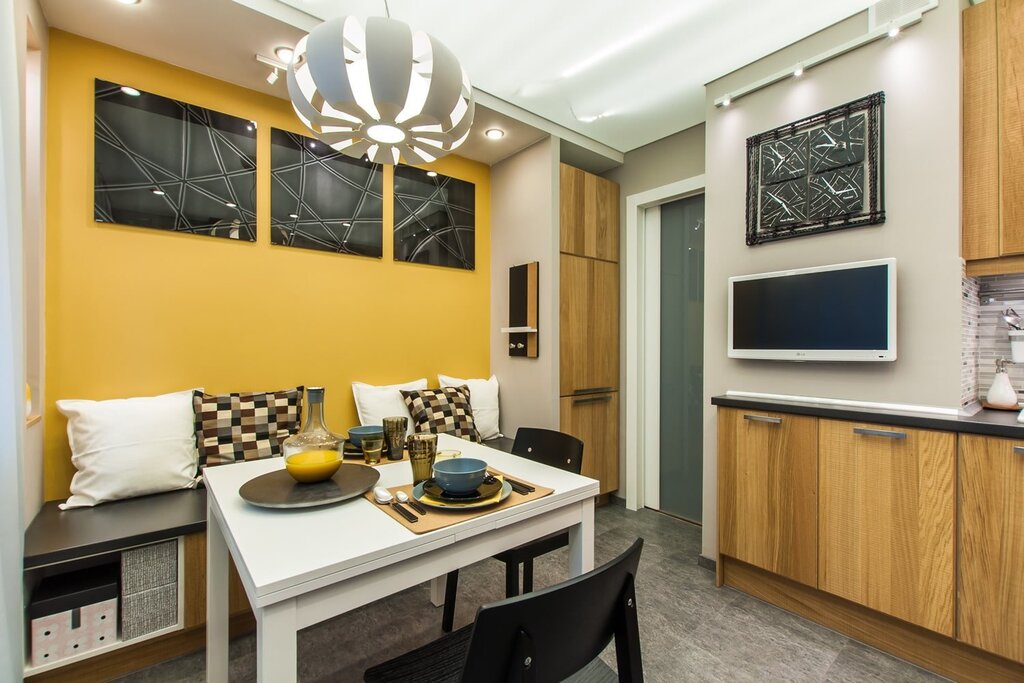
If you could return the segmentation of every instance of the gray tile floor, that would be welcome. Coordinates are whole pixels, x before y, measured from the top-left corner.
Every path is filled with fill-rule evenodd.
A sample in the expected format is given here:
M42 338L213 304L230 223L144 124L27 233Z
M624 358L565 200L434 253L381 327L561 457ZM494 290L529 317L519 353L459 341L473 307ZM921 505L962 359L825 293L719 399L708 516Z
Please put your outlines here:
M614 503L597 510L595 554L598 564L614 557L640 535L645 541L637 589L646 680L653 682L700 681L925 681L941 679L912 665L733 590L715 588L713 574L695 564L701 543L699 528L652 511L631 512ZM440 637L440 609L431 607L426 583L299 633L300 681L360 681L364 668ZM478 605L503 597L503 565L490 559L461 571L456 627L470 622ZM146 669L121 680L126 683L201 682L205 678L202 652ZM231 643L231 681L255 681L254 637L248 636ZM539 588L565 579L566 555L564 550L537 561L534 584ZM614 651L610 648L601 656L614 667Z

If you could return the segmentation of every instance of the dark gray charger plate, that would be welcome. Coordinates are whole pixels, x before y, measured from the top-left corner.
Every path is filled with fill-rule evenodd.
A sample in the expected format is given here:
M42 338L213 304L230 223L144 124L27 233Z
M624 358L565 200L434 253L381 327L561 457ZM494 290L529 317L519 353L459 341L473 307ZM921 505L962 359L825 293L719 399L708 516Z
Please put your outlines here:
M284 469L258 476L243 484L239 490L239 495L250 504L261 507L280 509L316 507L335 503L357 497L374 487L379 479L379 473L375 468L358 464L343 464L331 479L312 484L299 483Z

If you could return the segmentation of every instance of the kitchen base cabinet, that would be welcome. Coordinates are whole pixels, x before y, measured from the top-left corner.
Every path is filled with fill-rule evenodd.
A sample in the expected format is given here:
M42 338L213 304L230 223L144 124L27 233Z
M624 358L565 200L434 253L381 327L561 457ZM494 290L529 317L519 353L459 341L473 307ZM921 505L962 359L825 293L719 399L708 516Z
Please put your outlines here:
M818 588L832 594L948 636L954 634L954 541L955 507L954 473L956 437L952 433L821 419L819 423L819 529Z
M582 474L600 481L600 493L604 494L618 489L618 437L619 431L618 392L560 398L560 430L581 440L584 444Z
M813 587L817 582L817 422L816 418L734 409L720 409L718 426L719 480L719 500L729 503L720 507L719 540L721 553Z
M1019 662L1024 662L1024 441L969 435L960 437L959 460L960 522L958 601L958 636L962 641Z

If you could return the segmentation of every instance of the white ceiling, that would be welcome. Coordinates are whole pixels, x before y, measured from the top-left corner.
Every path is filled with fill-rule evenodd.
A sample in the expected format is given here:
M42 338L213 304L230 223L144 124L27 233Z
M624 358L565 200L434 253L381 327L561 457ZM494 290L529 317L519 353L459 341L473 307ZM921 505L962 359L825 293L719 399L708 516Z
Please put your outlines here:
M460 58L476 88L623 153L703 121L705 108L703 84L866 8L878 0L629 0L525 0L503 4L478 0L389 0L391 16L428 32L445 42ZM283 77L273 87L265 82L269 69L254 60L256 52L270 56L276 46L293 44L322 19L339 14L382 15L384 0L143 0L137 5L124 5L114 0L39 0L51 26L266 93L287 99ZM545 132L489 107L478 107L474 133L458 154L492 164L546 136ZM495 143L481 136L488 126L506 129L506 139Z
M704 84L873 5L877 0L578 0L520 0L512 4L476 0L389 0L391 16L436 36L457 54L476 87L623 152L702 122L705 116ZM235 0L268 11L272 5L288 5L323 20L340 14L383 15L385 0Z

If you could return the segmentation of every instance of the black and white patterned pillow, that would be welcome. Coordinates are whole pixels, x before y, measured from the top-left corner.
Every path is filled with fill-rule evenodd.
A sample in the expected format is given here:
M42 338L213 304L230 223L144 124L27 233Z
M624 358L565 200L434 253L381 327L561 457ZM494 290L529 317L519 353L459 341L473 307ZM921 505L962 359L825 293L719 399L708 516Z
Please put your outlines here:
M481 442L481 437L476 427L470 403L470 389L466 386L435 389L401 391L412 418L415 433L445 433L475 442Z
M304 387L300 386L291 389L264 393L234 393L214 396L197 390L193 394L193 405L195 416L196 443L199 453L199 466L210 466L282 455L281 442L299 430Z

